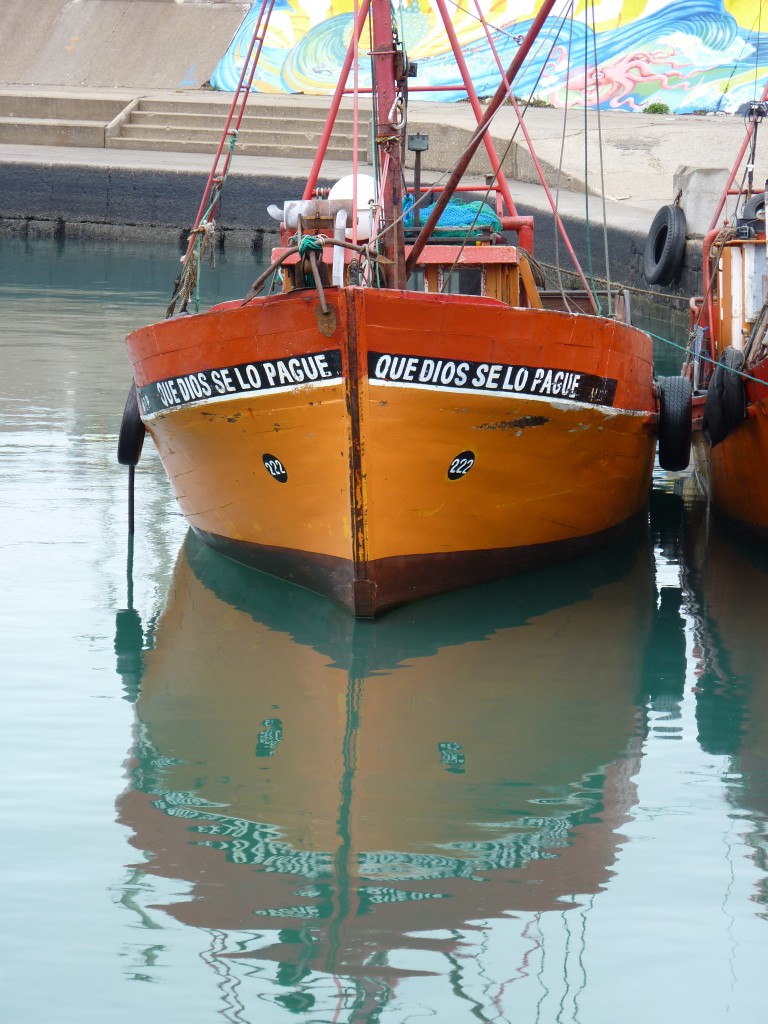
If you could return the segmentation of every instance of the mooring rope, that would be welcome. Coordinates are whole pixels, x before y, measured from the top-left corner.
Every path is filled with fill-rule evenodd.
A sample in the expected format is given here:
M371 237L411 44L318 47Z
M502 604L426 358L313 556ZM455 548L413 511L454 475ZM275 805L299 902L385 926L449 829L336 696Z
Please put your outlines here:
M690 356L694 356L688 344L685 345L675 342L668 338L657 334L649 330L641 328L653 339L680 350ZM745 371L730 367L722 367L727 371L764 387L768 387L768 381L760 379ZM703 353L699 353L693 357L710 364L714 367L722 364L717 360Z
M206 247L210 245L211 262L215 266L215 239L216 223L212 214L220 202L224 186L227 180L238 135L237 129L232 129L229 134L228 143L230 159L228 161L223 175L219 181L214 182L209 203L198 224L190 233L189 240L194 237L194 244L183 259L182 270L176 283L174 293L166 312L166 318L173 315L177 305L181 304L181 311L185 312L190 299L194 299L195 312L199 313L200 303L200 275L202 260Z

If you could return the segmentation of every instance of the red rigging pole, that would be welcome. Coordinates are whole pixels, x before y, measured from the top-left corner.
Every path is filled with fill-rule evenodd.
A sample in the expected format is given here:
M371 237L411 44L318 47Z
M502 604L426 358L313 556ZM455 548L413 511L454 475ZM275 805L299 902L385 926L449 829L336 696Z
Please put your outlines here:
M520 68L557 0L545 0L531 25L497 90L487 106L485 113L468 147L450 175L430 214L415 241L407 259L406 268L406 277L410 274L442 213L480 145L495 113L507 97L510 88Z
M503 197L514 216L515 209L493 146L487 138L487 129L495 112L508 95L512 82L557 0L546 0L533 22L495 95L481 118L479 105L444 3L439 2L438 6L470 99L478 116L478 127L469 146L444 187L430 216L416 240L406 261L404 254L403 203L402 132L405 121L405 82L408 72L404 49L396 34L390 0L361 0L349 47L331 103L325 129L303 195L306 200L312 196L328 145L334 121L344 94L358 39L370 12L373 43L372 52L375 143L379 150L381 223L379 233L386 262L380 267L389 287L405 288L409 275L448 201L458 188L461 179L481 142L485 142L493 166L501 178ZM513 218L520 221L530 233L530 218Z
M717 228L720 216L725 206L730 191L753 135L757 131L758 119L752 119L749 123L746 134L716 209L709 226L709 232ZM760 104L768 102L768 84L766 84L759 101Z
M489 26L482 13L479 0L474 0L479 19L484 29L487 41L503 80L508 90L509 101L514 111L542 186L552 209L557 229L570 256L577 274L587 295L592 295L591 290L572 245L559 212L555 198L552 193L537 155L523 115L504 72L504 68L490 32ZM592 298L591 302L593 310L597 312L596 304ZM520 244L525 245L523 237L519 234ZM445 0L437 0L438 4L444 4ZM503 179L499 171L499 182ZM514 207L510 206L510 211L515 212Z
M389 287L405 288L404 233L402 221L402 181L401 130L405 122L403 81L408 72L402 46L396 43L390 0L362 0L347 53L331 103L327 120L303 195L304 200L312 196L327 148L333 126L346 86L355 51L355 39L359 39L370 10L373 41L371 53L375 86L373 90L375 142L379 150L381 171L382 237L383 254L390 262L381 268Z
M184 261L188 258L195 243L195 233L200 226L207 214L212 216L218 202L221 187L228 173L233 151L231 145L224 154L225 146L229 140L234 144L244 116L246 105L260 57L275 0L261 0L252 37L243 64L211 170L203 194L195 223L195 228L190 235Z
M473 84L470 72L461 49L461 45L450 17L445 0L435 0L465 88L469 102L479 126L482 119L483 111ZM494 176L510 215L517 216L517 211L502 168L495 145L489 133L485 133L483 140ZM503 75L503 67L499 68ZM481 24L486 25L481 19Z
M318 150L309 174L302 198L309 199L313 194L335 121L347 83L355 52L355 38L359 40L371 6L371 0L361 0L356 23L353 28L354 36L350 41L346 56L341 69L338 82L332 98L324 130L318 145Z

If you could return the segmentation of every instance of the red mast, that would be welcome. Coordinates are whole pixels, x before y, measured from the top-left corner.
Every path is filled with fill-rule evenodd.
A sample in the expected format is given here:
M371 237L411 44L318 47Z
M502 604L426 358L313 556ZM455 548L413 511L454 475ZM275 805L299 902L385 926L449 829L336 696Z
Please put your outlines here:
M402 131L405 121L404 81L408 73L404 52L393 25L390 0L372 0L371 7L373 42L372 56L374 83L374 99L373 108L375 140L380 162L380 191L379 200L382 205L383 218L382 233L383 255L393 263L383 269L389 287L405 289L407 279L404 256L404 232L402 218L403 191L402 158Z

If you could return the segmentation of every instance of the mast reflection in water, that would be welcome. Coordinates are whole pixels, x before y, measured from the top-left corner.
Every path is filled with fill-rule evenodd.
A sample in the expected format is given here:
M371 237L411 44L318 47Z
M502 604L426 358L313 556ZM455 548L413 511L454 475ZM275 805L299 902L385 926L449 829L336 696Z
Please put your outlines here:
M215 934L210 955L245 962L277 961L284 1005L304 1006L315 999L314 971L337 978L342 1001L361 1001L370 1010L389 1001L403 976L440 970L472 1004L478 965L468 957L465 930L486 919L514 915L517 948L495 983L499 989L546 954L535 920L543 911L562 910L570 893L596 894L609 878L624 824L634 802L639 742L635 704L652 625L654 591L649 545L641 539L589 561L418 604L371 624L357 621L316 595L237 567L189 536L178 561L167 605L143 659L129 787L119 800L120 820L134 830L133 842L148 858L141 870L190 882L192 898L163 908L180 921ZM594 620L611 642L595 644ZM135 694L136 678L129 668L126 689Z

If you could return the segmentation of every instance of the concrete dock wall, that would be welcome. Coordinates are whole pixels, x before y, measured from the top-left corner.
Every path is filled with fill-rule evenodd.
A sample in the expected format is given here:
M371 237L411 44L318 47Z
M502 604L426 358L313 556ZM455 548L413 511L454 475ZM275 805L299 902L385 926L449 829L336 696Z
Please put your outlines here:
M0 191L0 234L34 237L131 239L145 241L179 242L180 251L185 245L207 175L203 169L101 166L90 164L38 164L22 163L2 165L4 186ZM610 226L607 236L610 281L632 291L633 317L644 322L668 323L676 331L687 323L688 298L699 289L700 246L690 242L681 281L670 287L650 290L642 274L645 230L627 224ZM250 174L240 172L230 175L217 221L219 244L228 248L252 248L266 257L277 240L276 224L265 211L271 203L281 206L286 198L299 198L305 179L268 173ZM571 265L562 243L557 241L552 215L541 208L519 203L519 212L536 216L536 257L546 264L562 266L566 288ZM565 215L564 220L576 253L591 253L592 273L598 284L606 277L605 240L601 223L588 226L582 217ZM320 183L333 184L329 178Z
M67 225L70 232L120 236L125 228L133 228L136 236L150 241L158 234L180 233L189 229L197 211L207 174L187 169L118 167L87 164L62 164L42 166L29 163L2 164L3 188L0 192L0 230L5 233L22 234L31 230L44 233L49 225ZM281 205L286 197L300 196L303 182L265 174L257 177L232 175L227 183L218 220L221 230L237 235L232 244L247 245L250 237L278 227L265 210L270 203Z
M0 86L71 86L97 88L173 89L198 87L208 80L251 4L238 0L2 0L0 7Z

